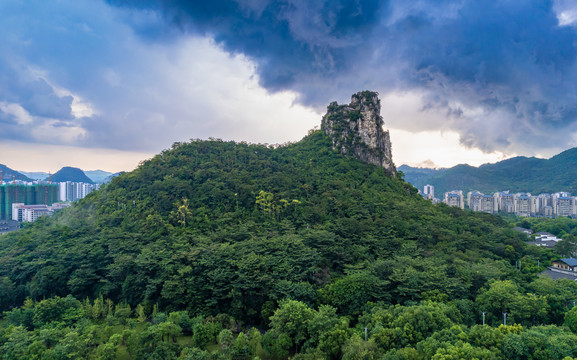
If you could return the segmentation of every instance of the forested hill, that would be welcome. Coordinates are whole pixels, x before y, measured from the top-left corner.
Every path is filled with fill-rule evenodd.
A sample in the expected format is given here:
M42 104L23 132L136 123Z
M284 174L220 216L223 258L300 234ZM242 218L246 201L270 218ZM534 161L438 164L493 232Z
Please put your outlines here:
M3 238L0 249L0 276L9 279L0 290L3 307L21 304L26 297L38 298L71 294L78 298L103 296L130 304L155 303L167 309L187 309L211 313L225 312L253 323L259 322L263 310L287 296L313 303L327 302L347 313L357 312L367 300L405 303L443 293L449 297L472 297L489 277L505 275L511 262L524 255L524 245L498 217L470 213L431 204L417 196L414 188L401 180L387 176L384 169L335 154L327 137L320 132L314 132L299 143L275 149L261 145L216 141L197 141L179 144L144 163L135 171L117 177L104 189L91 194L69 210ZM353 298L343 298L340 287L351 282L360 290ZM471 274L471 262L487 270Z
M507 190L514 192L549 193L564 191L576 193L577 189L577 148L571 148L549 159L543 159L532 157L516 157L491 164L486 164L476 167L462 164L446 169L437 170L414 168L403 165L399 168L405 173L407 181L422 190L424 185L429 184L434 185L438 197L444 192L454 190L472 191L476 190L488 193Z
M184 323L158 315L178 311L207 318L193 326L194 337L209 336L195 345L200 349L216 341L219 329L214 321L233 318L241 324L257 326L268 334L268 358L282 359L302 350L320 348L328 358L339 358L356 332L353 328L358 322L381 332L379 345L371 345L382 354L394 348L413 346L436 331L458 324L478 324L481 310L487 312L487 321L498 325L505 305L512 323L561 323L573 290L557 294L555 285L548 283L543 292L528 285L550 257L550 253L524 245L523 236L513 231L499 217L431 204L416 194L416 189L399 178L388 176L384 168L343 156L332 149L330 138L318 130L297 143L277 148L214 140L180 143L141 164L135 171L121 175L67 209L0 238L0 305L3 310L25 305L6 314L6 323L26 326L0 330L0 350L12 348L14 341L27 341L46 328L59 329L63 336L40 341L47 351L56 351L61 342L83 339L88 330L95 347L79 346L82 352L128 350L133 358L175 358L184 346L174 343L164 331L179 335ZM101 324L108 313L106 324L125 324L126 318L153 319L152 324L142 323L102 348L113 330L91 330L86 321ZM524 308L527 300L539 305L548 290L560 299L554 310L541 312L536 319ZM331 319L328 324L306 330L315 310ZM424 316L411 325L415 333L391 332L396 327L410 329L400 323L413 316ZM330 330L335 332L332 347L322 348L321 334ZM305 310L305 318L282 318L282 310L299 317L290 308ZM491 295L512 292L507 304L494 301ZM300 330L283 330L282 321L298 324ZM523 261L523 273L515 269L515 261ZM84 301L57 299L70 295ZM527 292L538 293L535 299L524 296ZM157 355L168 349L175 355ZM59 351L74 351L62 344ZM236 335L240 328L230 325Z

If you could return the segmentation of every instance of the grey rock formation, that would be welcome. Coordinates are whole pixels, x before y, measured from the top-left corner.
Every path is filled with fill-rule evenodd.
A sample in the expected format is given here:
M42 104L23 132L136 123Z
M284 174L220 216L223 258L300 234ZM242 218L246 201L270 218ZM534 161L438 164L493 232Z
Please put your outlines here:
M376 92L364 91L352 95L350 105L339 105L333 101L327 108L327 113L322 120L321 128L332 140L333 148L345 156L352 156L364 162L383 167L390 175L396 175L396 168L392 160L391 145L389 132L383 130L384 122L380 114L380 101Z

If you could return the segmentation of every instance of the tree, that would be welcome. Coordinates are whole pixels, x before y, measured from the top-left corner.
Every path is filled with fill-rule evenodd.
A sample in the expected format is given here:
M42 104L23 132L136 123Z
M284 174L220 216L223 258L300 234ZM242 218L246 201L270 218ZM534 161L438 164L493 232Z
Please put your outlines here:
M328 305L321 305L317 311L313 311L313 314L307 325L309 337L307 344L311 346L317 346L323 334L331 330L337 325L341 324L341 320L336 313L336 308ZM348 330L348 324L345 320L346 326L343 327Z
M279 307L270 318L270 323L271 329L279 333L283 333L290 337L293 341L298 350L299 345L303 343L308 337L308 326L310 321L313 317L313 310L311 309L305 304L299 301L289 299L280 302Z
M572 257L576 255L577 249L577 238L572 234L563 235L563 239L555 245L555 250L560 256L565 257Z
M379 350L375 342L371 339L368 341L366 341L356 334L349 338L343 346L342 351L343 352L342 357L343 360L374 360L379 359L382 354Z
M495 281L490 284L488 289L484 291L477 297L476 302L480 311L485 311L487 314L487 323L495 325L503 322L503 313L507 312L510 324L511 323L516 320L515 315L511 313L511 309L515 306L513 305L521 301L521 295L516 284L514 284L510 279L505 281Z
M184 227L187 225L187 219L191 218L192 217L192 213L190 209L189 202L190 201L186 198L182 198L182 199L178 201L175 204L176 208L177 209L170 214L177 220L177 223Z
M365 305L370 301L374 299L374 293L378 290L379 279L372 275L366 272L358 272L337 280L323 288L323 296L325 301L337 308L343 315L357 315L361 313Z
M577 307L573 307L570 311L566 312L564 324L570 328L574 333L577 333Z
M450 345L445 348L439 348L436 353L432 358L432 360L458 360L497 359L497 356L489 350L481 348L474 347L470 344L465 342L459 342L454 345Z

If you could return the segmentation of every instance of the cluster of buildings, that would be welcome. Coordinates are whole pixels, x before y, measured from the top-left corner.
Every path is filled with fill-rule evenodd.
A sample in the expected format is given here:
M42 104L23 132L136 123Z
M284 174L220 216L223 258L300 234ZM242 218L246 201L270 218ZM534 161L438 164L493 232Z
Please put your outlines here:
M67 206L63 203L74 201L84 198L87 194L97 189L99 185L95 184L72 182L63 182L54 184L50 183L29 183L12 181L14 182L8 183L0 182L0 220L8 220L22 222L31 222L36 220L39 216L52 214L55 211Z
M74 182L68 181L59 183L59 200L65 202L75 201L83 198L91 192L99 188L99 184L93 184L78 182Z
M422 196L436 203L442 202L450 206L460 207L462 209L468 208L474 211L490 213L512 213L518 216L535 217L551 217L562 216L577 217L577 197L573 196L567 192L560 192L552 194L545 194L533 195L529 193L511 193L508 191L497 192L491 195L475 191L470 192L465 196L461 190L455 190L445 193L442 200L435 198L433 185L425 185Z
M60 210L71 205L70 203L55 203L50 206L44 204L30 205L26 205L22 203L12 203L12 220L20 222L33 222L37 220L40 216L48 215L52 215L55 211Z

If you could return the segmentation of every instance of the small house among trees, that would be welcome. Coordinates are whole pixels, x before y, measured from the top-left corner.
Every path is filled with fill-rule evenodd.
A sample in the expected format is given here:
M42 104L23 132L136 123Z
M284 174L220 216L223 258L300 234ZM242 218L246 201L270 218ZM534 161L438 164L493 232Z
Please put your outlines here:
M564 270L573 271L577 271L577 259L573 258L567 258L558 260L552 262L552 267Z

